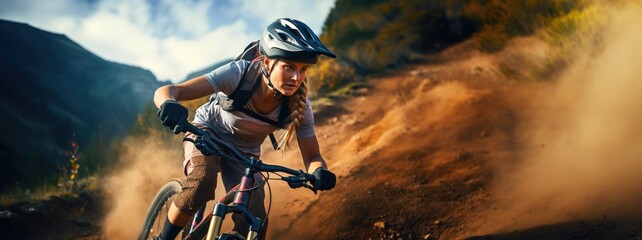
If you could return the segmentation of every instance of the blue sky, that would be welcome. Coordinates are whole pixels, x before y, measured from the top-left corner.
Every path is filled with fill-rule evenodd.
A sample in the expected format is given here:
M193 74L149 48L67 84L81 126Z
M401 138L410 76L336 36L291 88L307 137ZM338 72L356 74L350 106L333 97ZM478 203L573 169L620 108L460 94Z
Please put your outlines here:
M266 25L280 17L289 17L298 19L308 24L317 34L321 34L322 26L335 0L166 0L0 0L0 19L27 23L35 27L49 31L64 34L87 49L108 60L142 67L150 70L161 80L181 81L189 73L228 58L235 57L251 41L258 39Z

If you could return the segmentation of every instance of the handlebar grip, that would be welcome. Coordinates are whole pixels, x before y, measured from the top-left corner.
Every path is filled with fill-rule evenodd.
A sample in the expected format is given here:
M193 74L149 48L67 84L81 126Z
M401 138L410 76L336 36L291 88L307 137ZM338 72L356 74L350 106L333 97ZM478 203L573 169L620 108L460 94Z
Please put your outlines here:
M185 132L185 126L181 124L178 124L174 127L173 132L174 134L178 134L182 132Z
M205 135L204 134L203 130L200 129L192 124L188 122L183 126L180 127L182 128L181 131L184 132L190 132L195 134L199 136ZM178 128L178 125L177 126Z

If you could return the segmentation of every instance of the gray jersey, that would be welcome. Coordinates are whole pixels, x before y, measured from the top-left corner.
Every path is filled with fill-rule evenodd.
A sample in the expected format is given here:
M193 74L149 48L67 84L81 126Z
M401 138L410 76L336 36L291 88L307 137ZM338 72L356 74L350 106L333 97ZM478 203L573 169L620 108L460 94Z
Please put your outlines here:
M226 111L212 101L211 101L198 108L196 112L194 122L208 126L223 140L235 146L244 153L256 156L260 156L260 146L266 137L277 129L276 127L253 117L240 111ZM235 90L239 83L243 73L250 64L250 62L243 60L231 62L216 69L211 72L204 75L214 89L215 94L222 94L228 96ZM298 137L307 138L315 136L314 120L310 102L307 100L308 106L304 114L304 119L296 132ZM266 114L259 113L255 108L251 100L246 103L245 108L258 114L278 122L278 118L281 108L281 103L274 110Z

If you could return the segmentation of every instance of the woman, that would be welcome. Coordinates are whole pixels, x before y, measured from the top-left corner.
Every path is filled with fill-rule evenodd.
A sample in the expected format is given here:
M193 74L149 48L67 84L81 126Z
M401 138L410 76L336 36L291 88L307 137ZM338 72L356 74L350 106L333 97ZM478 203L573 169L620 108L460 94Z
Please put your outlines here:
M193 124L202 129L206 129L246 154L258 157L260 153L260 146L266 136L279 128L261 119L268 118L274 122L278 121L283 108L288 108L287 123L282 127L287 130L281 139L280 145L286 145L295 133L306 170L318 178L314 185L320 190L328 190L334 187L336 179L335 175L327 169L326 163L321 155L314 129L314 121L310 104L307 98L306 70L316 62L320 54L332 57L336 57L319 39L307 25L295 19L282 18L277 20L268 26L259 42L261 56L251 62L243 60L232 62L205 75L179 84L160 87L155 93L154 102L160 109L158 115L164 125L172 129L187 120L188 110L176 101L196 99L215 93L213 100L203 105L197 110ZM209 200L214 198L214 190L216 186L217 175L220 171L227 192L242 178L244 168L237 163L224 161L215 156L205 156L190 142L184 141L185 154L184 169L187 176L185 186L171 206L160 239L173 239L188 222L195 212ZM237 87L242 77L251 64L260 64L260 83L243 108L247 111L231 111L223 109L217 100L229 96ZM267 222L264 204L264 192L261 188L254 193L250 207L257 217L265 220L260 238L264 238ZM244 235L249 227L242 216L233 216L235 224L234 230ZM191 133L185 137L194 137Z

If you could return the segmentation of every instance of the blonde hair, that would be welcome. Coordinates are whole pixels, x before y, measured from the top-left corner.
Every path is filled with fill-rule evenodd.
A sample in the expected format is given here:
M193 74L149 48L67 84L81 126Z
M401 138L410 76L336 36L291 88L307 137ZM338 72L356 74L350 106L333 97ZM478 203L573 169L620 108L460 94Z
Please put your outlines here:
M305 112L307 108L307 96L308 92L307 79L304 79L296 93L288 98L288 106L290 110L290 114L286 120L291 121L286 128L286 132L282 135L279 141L279 147L285 152L289 142L304 119Z
M307 108L307 97L308 93L307 76L302 82L299 88L293 95L288 97L288 106L290 110L290 115L284 120L287 122L291 122L283 129L286 129L285 133L283 133L278 141L278 147L285 152L287 148L290 141L296 132L297 129L303 121L304 119L305 112ZM258 58L262 63L263 67L266 67L262 60L269 57L262 54ZM272 70L270 68L270 73Z

